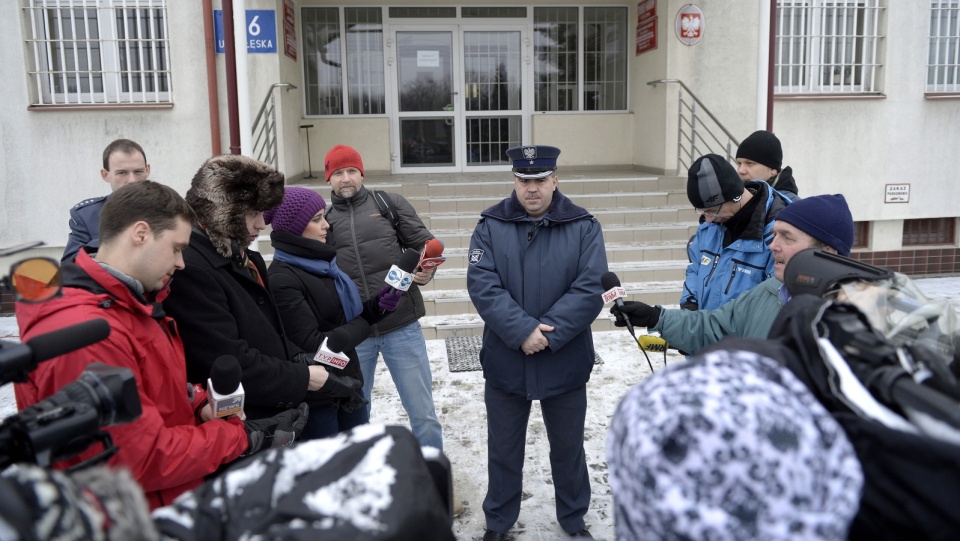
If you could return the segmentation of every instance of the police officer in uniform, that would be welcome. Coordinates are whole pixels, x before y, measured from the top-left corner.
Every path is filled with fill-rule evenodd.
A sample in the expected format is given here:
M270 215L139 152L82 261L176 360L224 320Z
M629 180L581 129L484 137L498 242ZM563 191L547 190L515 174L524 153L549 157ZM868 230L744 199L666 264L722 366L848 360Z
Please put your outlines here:
M600 278L608 269L600 223L587 210L574 204L558 190L557 158L561 150L550 146L523 146L506 150L513 163L515 191L507 198L484 211L472 237L468 259L468 293L485 324L480 359L484 371L488 434L488 490L483 505L486 521L485 541L503 540L519 516L526 430L532 401L539 400L548 437L558 524L572 537L591 537L584 521L591 495L583 442L586 406L586 385L591 373L595 356L590 326L603 306Z
M129 183L145 180L150 176L150 166L146 160L144 151L140 145L130 139L118 139L108 144L103 153L103 168L101 172L102 179L110 185L112 192ZM90 253L96 252L99 245L99 214L108 197L107 195L83 200L70 210L70 232L63 256L62 261L72 260L80 249L86 245Z

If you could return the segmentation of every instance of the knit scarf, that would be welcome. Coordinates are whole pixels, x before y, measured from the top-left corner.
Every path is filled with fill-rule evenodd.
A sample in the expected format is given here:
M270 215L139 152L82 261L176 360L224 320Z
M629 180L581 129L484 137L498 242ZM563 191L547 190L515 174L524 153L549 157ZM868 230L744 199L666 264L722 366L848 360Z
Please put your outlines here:
M354 282L337 266L335 257L328 261L307 258L298 256L279 250L275 250L274 258L318 276L331 277L334 281L335 287L344 310L346 320L351 321L360 315L363 309L360 294Z

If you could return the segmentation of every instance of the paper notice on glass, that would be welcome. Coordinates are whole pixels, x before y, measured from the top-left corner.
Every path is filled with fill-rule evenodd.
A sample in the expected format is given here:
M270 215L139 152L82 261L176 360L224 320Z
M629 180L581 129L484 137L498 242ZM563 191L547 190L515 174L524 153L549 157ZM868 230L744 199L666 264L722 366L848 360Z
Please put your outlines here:
M440 67L440 52L437 50L417 50L417 67Z

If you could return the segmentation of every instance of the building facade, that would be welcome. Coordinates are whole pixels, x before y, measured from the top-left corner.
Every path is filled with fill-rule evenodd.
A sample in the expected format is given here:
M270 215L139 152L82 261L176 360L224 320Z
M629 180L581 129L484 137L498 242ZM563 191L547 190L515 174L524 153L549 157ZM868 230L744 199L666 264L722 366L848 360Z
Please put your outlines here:
M792 166L802 195L843 192L856 217L860 257L915 273L955 272L958 184L951 179L960 144L960 0L897 2L890 0L700 0L500 2L263 0L18 0L0 3L1 119L4 227L0 229L0 247L41 239L57 254L67 239L67 210L80 200L110 191L98 176L104 145L123 136L143 145L155 179L185 192L197 167L213 153L231 151L230 104L236 98L241 151L258 158L261 151L293 180L320 169L325 152L336 143L352 145L362 153L368 175L507 171L506 148L521 144L550 144L563 148L563 167L639 170L673 176L704 152L735 153L736 142L769 123L784 145L784 164ZM230 7L239 14L236 93L229 82L222 16Z

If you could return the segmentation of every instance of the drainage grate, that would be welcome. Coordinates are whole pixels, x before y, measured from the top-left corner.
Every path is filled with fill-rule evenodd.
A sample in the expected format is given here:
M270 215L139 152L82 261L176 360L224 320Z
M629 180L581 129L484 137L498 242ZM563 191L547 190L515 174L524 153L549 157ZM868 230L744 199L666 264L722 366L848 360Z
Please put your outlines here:
M479 359L479 355L482 344L482 336L468 336L466 337L450 337L445 339L448 362L450 372L456 372L477 371L482 370ZM601 357L595 353L594 364L598 365L603 363Z

